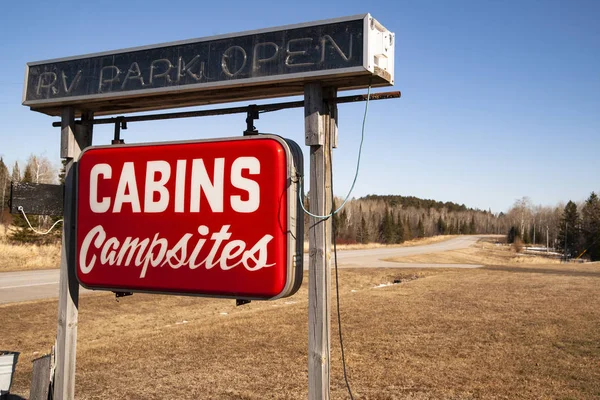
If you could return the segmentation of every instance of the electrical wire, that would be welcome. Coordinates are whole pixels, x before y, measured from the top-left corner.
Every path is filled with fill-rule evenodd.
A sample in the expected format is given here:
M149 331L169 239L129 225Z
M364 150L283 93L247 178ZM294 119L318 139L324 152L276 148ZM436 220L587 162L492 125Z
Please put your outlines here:
M298 195L302 209L308 215L315 218L326 219L339 212L345 205L349 199L354 188L357 180L360 167L361 157L363 146L365 134L365 128L368 111L369 102L370 98L370 93L371 87L369 84L365 108L362 125L361 135L361 139L358 153L356 169L352 185L346 197L343 202L338 209L334 210L328 215L321 216L313 214L306 210L302 197L304 193L304 180L302 176L300 178L300 190L298 191Z
M335 286L336 292L336 301L337 311L338 329L342 363L344 380L351 400L354 400L348 377L346 361L345 357L341 318L340 306L339 283L338 269L337 250L336 240L337 238L337 230L335 221L332 221L332 234L334 257L335 276L336 282ZM333 168L330 168L331 190L332 216L335 212L333 211L335 207L333 189ZM330 159L332 161L332 149L329 145Z
M50 233L54 228L57 224L63 222L63 220L62 219L57 221L52 225L48 231L44 232L38 231L34 228L33 227L27 217L22 206L19 206L18 209L22 214L26 221L29 226L30 229L37 234L42 235L46 235Z
M331 213L327 215L321 216L310 213L304 206L304 202L302 198L304 191L303 177L299 176L300 189L298 192L298 197L301 207L306 214L312 217L322 219L328 219L341 210L347 202L355 186L360 168L360 163L365 133L365 128L368 111L368 107L369 103L371 86L369 86L368 91L362 125L361 138L357 160L357 164L353 182L347 196L341 205L335 210L335 200L333 188L333 168L330 168L331 190ZM343 338L342 329L340 305L338 264L336 239L337 235L336 224L332 220L332 235L334 256L336 301L338 328L344 379L350 399L354 400L348 377L348 370L346 362ZM330 160L332 160L332 147L328 145Z

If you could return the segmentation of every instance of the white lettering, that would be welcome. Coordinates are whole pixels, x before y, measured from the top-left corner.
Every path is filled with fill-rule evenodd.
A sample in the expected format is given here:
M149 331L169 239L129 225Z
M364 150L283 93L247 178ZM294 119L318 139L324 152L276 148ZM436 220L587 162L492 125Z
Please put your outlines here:
M352 57L352 35L350 35L348 56L347 57L330 35L324 35L321 39L321 63L325 62L326 43L329 42L336 52L341 56L344 61L348 62Z
M115 203L113 209L113 213L121 212L122 205L125 203L130 203L134 213L138 213L141 212L140 202L139 201L137 185L135 177L134 162L125 162L121 173L115 198Z
M121 86L121 89L125 89L125 87L130 80L137 80L139 81L141 86L145 86L145 83L139 66L137 62L133 62L130 67L125 77Z
M175 198L175 212L182 213L184 212L185 190L185 186L186 170L187 160L177 160L176 173Z
M99 84L98 88L98 92L103 92L104 86L108 84L116 83L120 82L119 77L121 73L120 69L116 66L104 66L100 71ZM112 77L108 79L104 79L105 71L106 70L112 70Z
M256 44L254 48L253 55L252 68L253 72L257 72L260 68L260 64L263 64L276 59L279 53L279 47L276 43L272 42L267 42L261 43ZM258 57L261 55L264 56L266 52L266 47L270 47L274 50L272 55L270 57L262 58Z
M242 176L242 170L248 170L251 175L255 175L260 174L260 163L258 159L254 157L239 157L232 163L231 178L231 182L234 187L244 190L248 193L248 200L242 200L242 196L236 195L231 197L230 201L232 209L241 213L252 213L258 209L260 202L260 189L259 184L255 181Z
M149 81L149 85L153 84L154 79L159 78L165 78L165 83L170 83L172 78L168 75L173 67L169 59L159 59L152 61L150 69ZM159 63L165 64L165 70L159 74L155 72L160 68L156 65L161 64Z
M101 201L98 201L98 183L99 175L106 179L110 179L112 176L112 167L108 164L103 163L101 164L97 164L92 167L90 174L90 185L89 202L91 211L95 213L104 213L108 211L110 207L110 197L103 197Z
M92 255L89 263L87 263L87 257L90 246L96 235L97 237L95 243L94 242L96 248L100 248L106 237L106 233L101 225L99 225L91 229L85 237L83 241L80 249L79 260L79 265L80 269L83 274L87 274L91 272L95 265L96 260L96 256Z
M286 48L286 52L285 65L290 68L294 67L298 67L309 66L314 64L314 62L294 62L294 57L306 56L311 48L313 40L312 38L300 38L296 39L292 39L287 43ZM292 51L292 46L297 44L303 46L303 50L298 50Z
M74 88L77 88L79 83L82 76L83 71L79 69L76 75L71 82L71 84L67 86L67 76L64 71L61 71L63 85L65 93L70 94Z
M44 72L39 75L37 87L37 95L40 95L42 89L46 89L47 94L45 95L57 94L58 90L55 86L56 81L57 77L56 73L52 72Z
M213 176L213 181L210 180L203 159L194 159L192 163L191 187L190 200L190 212L200 212L200 203L201 193L203 191L213 212L223 212L224 182L224 158L216 158L214 161Z
M171 171L169 163L165 161L149 161L147 164L145 188L144 212L153 213L159 213L164 211L167 209L169 202L169 192L165 186L170 177ZM159 180L155 180L157 173L161 174ZM158 200L154 201L155 193L158 194Z
M240 73L244 68L247 62L247 56L246 52L242 47L238 46L233 46L225 50L222 57L221 62L222 71L229 77L234 77ZM229 61L231 58L235 62L238 57L235 52L241 53L242 61L242 65L235 71L231 73L229 66Z
M169 241L158 233L154 234L153 238L136 238L128 237L121 242L115 237L108 237L102 225L97 225L88 232L81 245L79 257L79 268L83 274L89 274L94 268L99 258L99 265L109 266L132 267L140 268L139 279L145 279L149 267L161 267L167 265L175 270L187 264L189 270L194 270L201 266L208 270L218 266L225 272L241 265L247 270L251 272L276 265L267 263L268 259L268 245L274 237L266 234L247 251L247 243L241 240L229 240L233 234L229 231L230 225L223 225L219 231L209 236L212 246L206 258L198 262L198 257L205 243L210 232L207 226L201 225L197 230L201 237L196 244L191 254L187 258L190 242L194 235L190 233L184 234L173 247L169 246Z

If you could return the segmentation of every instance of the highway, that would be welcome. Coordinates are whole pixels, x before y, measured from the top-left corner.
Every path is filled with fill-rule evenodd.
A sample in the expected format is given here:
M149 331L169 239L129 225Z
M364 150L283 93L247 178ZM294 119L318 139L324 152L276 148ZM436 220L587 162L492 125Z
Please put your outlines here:
M338 267L343 268L431 268L442 267L465 268L475 268L481 266L464 264L417 264L382 261L387 258L433 253L466 248L477 242L482 236L460 236L446 241L432 244L409 247L385 248L379 248L360 250L350 250L338 251ZM0 304L46 299L58 297L59 270L54 268L49 270L41 270L0 273ZM308 254L304 255L304 268L308 270ZM90 292L81 287L80 293Z

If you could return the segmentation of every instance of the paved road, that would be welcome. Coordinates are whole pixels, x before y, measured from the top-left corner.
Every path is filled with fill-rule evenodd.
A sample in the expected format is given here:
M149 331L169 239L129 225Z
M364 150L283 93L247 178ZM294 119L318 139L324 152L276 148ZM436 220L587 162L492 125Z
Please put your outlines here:
M400 263L382 261L386 258L406 256L447 251L469 247L480 239L480 236L462 236L446 241L428 245L409 247L368 249L364 250L358 250L338 251L338 266L342 268L362 267L421 268L450 267L463 268L475 268L480 266L461 264L422 264ZM0 273L0 304L35 300L58 297L59 269L46 270ZM308 256L305 255L304 265L306 270L308 265ZM80 288L82 293L87 292L84 288Z

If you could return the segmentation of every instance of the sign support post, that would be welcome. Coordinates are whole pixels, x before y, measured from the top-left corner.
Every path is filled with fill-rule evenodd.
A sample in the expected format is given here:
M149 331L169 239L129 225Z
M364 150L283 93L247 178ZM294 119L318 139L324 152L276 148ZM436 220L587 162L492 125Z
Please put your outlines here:
M330 324L331 280L330 259L332 218L320 218L310 217L309 230L309 275L308 279L309 291L308 356L309 400L329 399L330 379ZM325 103L324 97L335 98L336 90L324 90L319 82L305 85L305 133L306 145L310 146L310 185L309 200L311 213L322 216L330 214L332 209L331 198L331 161L330 157L333 141L337 135L337 106L332 102Z
M74 399L75 387L75 373L78 315L79 285L75 273L75 200L75 176L74 161L85 147L91 146L92 140L92 124L75 125L75 113L73 108L67 107L62 110L61 137L61 158L66 158L65 178L64 216L61 253L58 312L58 321L56 345L56 363L53 398L57 400L69 400ZM82 123L94 117L92 113L82 115Z

